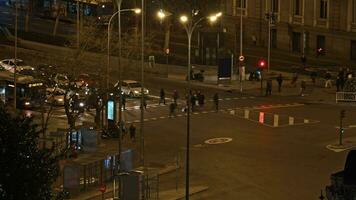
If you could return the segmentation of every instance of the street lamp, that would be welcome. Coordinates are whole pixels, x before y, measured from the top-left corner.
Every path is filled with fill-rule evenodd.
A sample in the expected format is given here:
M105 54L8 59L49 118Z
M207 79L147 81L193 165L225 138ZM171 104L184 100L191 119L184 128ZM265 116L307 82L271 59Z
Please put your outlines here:
M267 59L267 71L269 72L270 67L270 63L271 41L271 27L272 25L275 21L276 16L274 12L272 11L268 12L270 13L266 13L266 17L268 21L268 50L267 54L268 52Z
M107 80L106 84L107 90L109 87L109 76L110 58L110 47L111 31L111 23L113 18L119 13L123 12L127 12L131 11L135 13L135 14L139 14L141 13L141 9L137 8L133 8L135 9L123 9L118 11L111 15L111 16L108 23L108 27L107 34L108 32L107 45L107 61L106 74ZM121 27L120 30L118 31L121 31Z
M18 3L16 0L15 5L15 40L14 47L14 73L13 77L14 81L14 109L16 113L17 105L17 76L16 78L17 72L17 51L18 33Z
M118 1L118 11L113 14L112 15L109 20L108 24L108 28L107 33L108 31L107 52L107 67L106 71L107 83L106 81L107 91L109 88L109 76L110 56L110 31L112 19L117 15L118 16L118 20L119 44L118 66L119 68L119 97L120 95L119 102L119 150L118 167L120 167L122 146L121 144L122 126L123 126L122 119L122 113L121 90L122 83L121 72L121 47L122 49L121 42L121 12L125 12L132 11L137 14L141 14L141 9L137 8L133 9L121 9L121 6L122 0ZM115 192L116 188L115 183L116 179L114 177L113 187L114 187L113 192L113 196L115 199ZM120 199L121 194L119 190L118 195Z
M222 16L221 12L218 13L207 17L203 17L196 21L195 23L188 19L189 18L185 15L181 15L180 20L184 27L186 31L188 39L188 53L187 80L187 84L188 94L187 99L188 97L187 104L187 123L186 148L186 179L185 200L189 200L189 171L190 147L190 111L191 85L190 81L191 79L190 75L191 67L191 38L195 29L199 23L206 19L210 21L211 22L216 22L218 18Z

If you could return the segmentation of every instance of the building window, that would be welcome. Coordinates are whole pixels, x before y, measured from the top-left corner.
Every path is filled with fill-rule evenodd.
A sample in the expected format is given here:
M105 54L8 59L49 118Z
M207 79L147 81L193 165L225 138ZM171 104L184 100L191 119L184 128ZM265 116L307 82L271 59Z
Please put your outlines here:
M326 19L328 15L328 0L320 0L320 18L322 19Z
M237 6L236 4L237 8L244 9L246 8L246 0L237 0Z
M354 40L352 40L351 43L351 53L350 51L351 55L351 60L354 60L355 62L356 58L356 41Z
M279 0L271 0L271 11L274 13L278 13L279 11Z
M293 1L294 11L294 15L301 16L302 14L303 4L302 0L293 0L294 2Z
M352 23L356 23L356 0L353 0L352 3Z
M292 35L292 51L295 52L301 52L301 33L297 32L293 32Z

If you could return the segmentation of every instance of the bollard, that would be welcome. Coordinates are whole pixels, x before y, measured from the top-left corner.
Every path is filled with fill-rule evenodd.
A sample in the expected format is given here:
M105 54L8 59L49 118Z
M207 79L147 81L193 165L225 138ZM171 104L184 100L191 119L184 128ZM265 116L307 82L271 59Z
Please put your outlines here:
M274 127L278 127L279 125L279 115L275 114L274 117L273 125Z
M294 125L294 117L289 117L289 125Z
M244 117L245 119L249 119L249 111L250 110L246 109L244 111Z

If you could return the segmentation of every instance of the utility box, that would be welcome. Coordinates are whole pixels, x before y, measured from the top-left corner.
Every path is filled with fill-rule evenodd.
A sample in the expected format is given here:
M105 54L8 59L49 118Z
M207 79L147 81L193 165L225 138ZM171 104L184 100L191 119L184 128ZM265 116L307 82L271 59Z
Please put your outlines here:
M145 186L144 173L141 171L130 171L130 172L126 174L121 176L122 181L123 185L122 190L122 200L139 200L144 199L145 190Z

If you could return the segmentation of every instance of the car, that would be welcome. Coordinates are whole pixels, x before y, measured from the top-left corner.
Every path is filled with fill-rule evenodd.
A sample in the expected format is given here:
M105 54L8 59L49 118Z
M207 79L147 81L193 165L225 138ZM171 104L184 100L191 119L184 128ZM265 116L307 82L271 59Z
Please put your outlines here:
M127 95L131 97L140 97L141 95L141 83L138 82L133 80L124 80L122 83L122 88L121 86L122 94L123 94ZM149 94L149 90L145 88L144 89L144 95L148 95ZM119 87L119 82L118 82L113 86L118 89Z
M47 103L49 103L55 106L64 106L64 99L65 91L63 89L57 88L48 88L46 89L47 95Z
M6 70L11 72L14 73L15 61L15 59L5 59L0 61L0 66L2 67ZM16 59L16 63L17 67L16 68L18 72L22 71L23 70L34 70L34 68L26 64L23 60L19 59Z
M91 87L95 87L97 83L96 79L94 78L98 78L93 75L86 74L84 73L85 74L81 74L77 77L76 81L76 85L79 87L87 86Z

